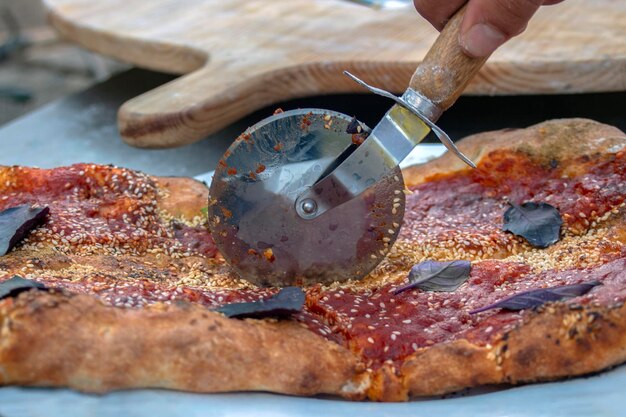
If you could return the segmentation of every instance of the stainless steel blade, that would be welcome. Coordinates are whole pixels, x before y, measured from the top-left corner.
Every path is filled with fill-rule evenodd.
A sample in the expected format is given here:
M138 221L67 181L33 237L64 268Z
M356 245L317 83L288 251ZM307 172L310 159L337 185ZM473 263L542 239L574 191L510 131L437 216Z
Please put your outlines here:
M220 251L242 278L263 286L276 286L327 283L361 278L371 271L386 254L397 237L404 213L404 183L400 169L396 166L356 197L314 219L304 219L297 214L295 207L296 198L315 183L323 172L342 154L354 147L351 135L346 133L346 128L351 120L349 116L324 110L307 109L287 112L269 118L250 128L228 149L215 172L211 186L208 213L209 226L214 240Z

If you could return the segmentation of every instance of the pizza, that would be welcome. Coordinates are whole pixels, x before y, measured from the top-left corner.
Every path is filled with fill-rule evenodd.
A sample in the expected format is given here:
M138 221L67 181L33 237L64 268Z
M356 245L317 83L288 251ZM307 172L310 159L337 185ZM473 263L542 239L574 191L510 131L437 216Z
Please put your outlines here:
M474 171L450 154L405 170L406 213L399 238L382 263L363 280L305 287L305 307L285 318L230 319L218 310L225 305L269 299L278 292L277 288L258 288L234 274L213 245L207 229L206 208L209 194L205 184L186 178L158 178L124 168L86 164L50 169L0 167L0 211L19 206L47 207L49 214L7 254L0 257L0 282L18 276L48 290L32 289L0 299L0 384L67 388L96 393L133 388L162 388L197 392L264 391L305 396L328 394L356 400L403 401L413 397L438 395L487 384L519 384L590 374L626 361L626 135L615 128L585 119L553 120L527 128L489 132L464 138L458 147L479 165ZM503 230L503 216L508 207L530 202L548 204L557 209L562 219L557 242L545 248L532 247L525 238ZM472 264L467 280L452 291L442 292L414 288L400 292L412 267L426 261L461 261ZM521 309L487 308L503 299L532 291L587 285L588 291Z

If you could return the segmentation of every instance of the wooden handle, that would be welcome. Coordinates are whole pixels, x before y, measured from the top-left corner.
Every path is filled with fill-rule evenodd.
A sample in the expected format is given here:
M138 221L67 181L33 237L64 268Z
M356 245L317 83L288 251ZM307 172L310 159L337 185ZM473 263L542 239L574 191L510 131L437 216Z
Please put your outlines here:
M448 22L412 76L409 87L413 89L429 99L443 111L451 107L463 91L469 82L484 64L487 58L472 58L464 53L459 43L460 30L466 6L463 6Z

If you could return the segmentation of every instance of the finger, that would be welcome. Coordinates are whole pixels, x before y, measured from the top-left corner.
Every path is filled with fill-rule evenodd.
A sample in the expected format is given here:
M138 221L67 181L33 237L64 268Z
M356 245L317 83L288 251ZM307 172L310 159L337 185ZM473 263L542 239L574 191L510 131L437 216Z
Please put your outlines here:
M451 16L466 3L466 0L414 0L415 9L438 30L441 31Z
M543 3L543 0L470 0L461 27L460 44L467 54L474 57L487 57L506 41L522 32L526 27L529 20Z

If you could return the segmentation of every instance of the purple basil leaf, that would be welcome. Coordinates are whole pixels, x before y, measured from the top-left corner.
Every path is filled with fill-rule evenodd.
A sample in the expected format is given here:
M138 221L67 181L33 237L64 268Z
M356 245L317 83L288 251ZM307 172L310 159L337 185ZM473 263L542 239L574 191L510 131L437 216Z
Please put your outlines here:
M49 207L39 208L33 208L29 206L23 205L22 206L12 207L0 212L0 256L6 255L12 249L34 229L43 223L49 212Z
M353 117L346 129L346 133L351 134L359 134L364 132L363 128L360 124L356 117Z
M23 292L35 288L39 290L46 290L47 292L47 287L40 283L35 281L24 279L18 276L11 277L13 278L0 282L0 300L9 297L14 297Z
M305 300L305 293L300 287L286 287L281 289L278 293L266 299L252 302L233 303L224 305L216 310L231 318L260 318L273 317L282 318L287 317L302 310Z
M547 302L558 301L583 295L589 291L594 287L598 285L603 285L598 281L589 281L591 282L577 284L560 286L548 288L532 290L519 293L492 304L486 306L469 312L471 314L477 313L492 309L499 308L510 310L519 310L531 308L539 306Z
M524 238L528 241L531 246L538 248L545 248L558 241L560 236L560 229L563 222L561 217L557 209L549 204L541 202L539 203L527 202L520 205L511 204L504 214L504 221L502 229Z
M455 290L469 278L470 274L471 264L469 261L461 260L446 262L433 261L429 260L420 263L413 266L408 276L409 284L399 287L394 290L394 295L410 289L417 288L427 291L440 291L451 292Z

